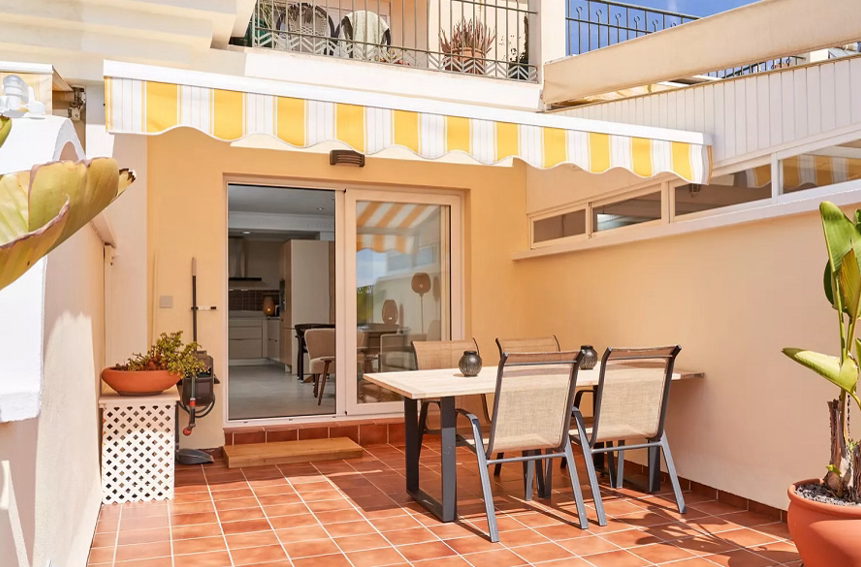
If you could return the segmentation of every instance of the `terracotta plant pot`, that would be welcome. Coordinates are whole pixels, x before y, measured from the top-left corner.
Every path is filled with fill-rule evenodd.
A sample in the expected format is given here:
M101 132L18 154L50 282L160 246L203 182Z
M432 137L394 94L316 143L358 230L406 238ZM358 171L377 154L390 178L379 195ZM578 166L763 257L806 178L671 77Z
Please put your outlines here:
M142 396L159 394L176 384L180 380L177 376L165 370L147 371L126 371L107 368L102 371L101 379L119 394L125 396Z
M799 482L789 487L788 494L790 501L788 512L788 527L805 567L861 567L861 506L839 506L812 501L797 495L795 491L797 486L820 483L816 478Z

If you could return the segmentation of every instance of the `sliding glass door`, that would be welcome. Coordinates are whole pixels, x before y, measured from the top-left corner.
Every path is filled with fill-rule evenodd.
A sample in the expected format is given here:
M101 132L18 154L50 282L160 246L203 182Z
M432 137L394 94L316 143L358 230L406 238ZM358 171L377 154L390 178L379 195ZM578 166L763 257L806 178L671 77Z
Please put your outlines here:
M345 319L343 338L348 363L344 376L347 413L358 414L396 412L403 410L399 397L362 379L364 373L415 370L415 358L411 347L412 341L461 338L463 330L460 259L461 215L459 198L447 195L433 196L425 194L348 190L346 194L344 258L345 272Z

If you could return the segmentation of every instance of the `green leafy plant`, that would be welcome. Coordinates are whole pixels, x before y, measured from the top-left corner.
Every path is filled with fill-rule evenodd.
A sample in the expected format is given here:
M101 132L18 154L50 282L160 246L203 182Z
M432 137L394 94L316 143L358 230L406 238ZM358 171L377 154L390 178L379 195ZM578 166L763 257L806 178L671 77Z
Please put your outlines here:
M128 187L135 179L134 173L127 169L118 169L116 161L110 158L97 158L78 162L64 161L34 166L31 170L0 175L0 291L23 274L36 262L71 236L95 217ZM3 140L5 126L11 128L11 121L5 123L0 119L0 143Z
M789 348L783 349L784 354L798 363L812 370L839 388L839 398L828 402L831 424L831 457L824 483L835 496L854 502L861 502L861 446L851 438L848 423L849 406L852 402L861 410L861 403L857 391L859 379L859 361L861 357L861 340L856 338L856 326L861 313L861 209L855 212L854 219L850 220L837 206L829 202L822 202L819 207L828 255L824 283L826 297L837 312L840 338L840 357L832 356L801 349Z
M124 363L115 365L113 369L128 371L149 371L166 370L178 377L193 377L204 370L204 363L196 357L196 353L199 345L195 342L183 345L182 336L182 330L171 334L163 333L145 354L135 354Z

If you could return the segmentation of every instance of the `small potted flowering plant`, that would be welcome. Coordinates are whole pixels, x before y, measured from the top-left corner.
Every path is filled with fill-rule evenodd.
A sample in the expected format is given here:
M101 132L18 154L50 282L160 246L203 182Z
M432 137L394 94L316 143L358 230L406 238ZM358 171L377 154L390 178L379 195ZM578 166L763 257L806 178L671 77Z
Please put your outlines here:
M181 331L169 334L163 333L146 353L134 355L125 362L103 370L101 379L121 395L134 396L154 395L163 392L185 377L193 377L204 369L204 364L197 356L198 345L194 342L183 345Z

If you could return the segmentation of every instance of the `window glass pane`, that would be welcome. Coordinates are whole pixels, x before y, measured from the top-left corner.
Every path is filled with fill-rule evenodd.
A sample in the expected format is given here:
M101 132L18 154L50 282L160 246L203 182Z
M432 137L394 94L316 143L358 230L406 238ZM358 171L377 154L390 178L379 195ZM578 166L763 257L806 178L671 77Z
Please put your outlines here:
M845 144L828 147L810 153L792 157L781 161L784 189L784 193L788 193L855 180L861 179L861 140Z
M594 207L594 214L593 225L596 232L657 220L661 219L661 192L656 192L624 200Z
M572 236L585 234L585 210L578 210L547 218L534 221L533 226L533 241L537 243Z
M713 177L708 185L694 184L686 184L675 188L675 215L677 216L770 198L771 194L771 165L765 165L758 167L721 176Z

